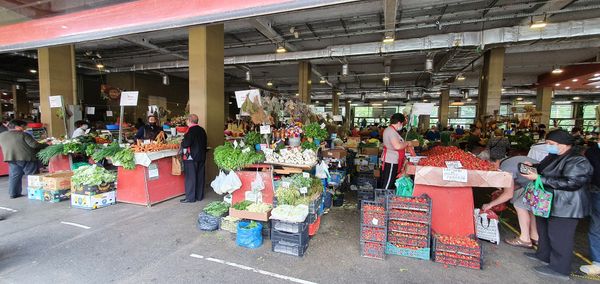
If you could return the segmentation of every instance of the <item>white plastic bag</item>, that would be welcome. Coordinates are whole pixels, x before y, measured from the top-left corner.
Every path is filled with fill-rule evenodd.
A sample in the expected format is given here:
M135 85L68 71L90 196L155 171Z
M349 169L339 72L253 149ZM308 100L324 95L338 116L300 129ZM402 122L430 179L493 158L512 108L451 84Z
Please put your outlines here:
M242 186L242 182L234 171L230 171L225 178L222 184L221 192L226 193L231 193L235 191L241 187Z
M327 164L323 161L321 161L321 163L316 166L315 171L316 171L315 176L320 179L328 179L330 176L329 172L329 168Z
M220 174L211 182L211 186L216 193L220 195L224 193L226 193L221 191L222 189L222 184L225 179L226 176L222 170L218 173Z
M265 187L265 185L263 181L261 176L260 176L259 172L256 172L256 176L254 180L251 183L251 190L256 193L257 192L262 191Z

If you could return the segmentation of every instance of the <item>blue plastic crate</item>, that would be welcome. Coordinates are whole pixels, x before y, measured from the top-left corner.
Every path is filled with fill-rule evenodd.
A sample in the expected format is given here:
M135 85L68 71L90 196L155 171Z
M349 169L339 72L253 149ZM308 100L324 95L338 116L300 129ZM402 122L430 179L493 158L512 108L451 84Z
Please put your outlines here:
M342 183L346 175L346 171L340 170L332 170L334 171L330 171L330 176L328 182L330 184L337 184L335 185Z
M431 248L410 249L404 248L399 248L395 246L389 242L386 243L385 253L389 255L398 255L408 257L416 258L426 260L430 260L431 258Z
M325 192L324 197L324 208L330 208L332 205L332 194L329 192Z

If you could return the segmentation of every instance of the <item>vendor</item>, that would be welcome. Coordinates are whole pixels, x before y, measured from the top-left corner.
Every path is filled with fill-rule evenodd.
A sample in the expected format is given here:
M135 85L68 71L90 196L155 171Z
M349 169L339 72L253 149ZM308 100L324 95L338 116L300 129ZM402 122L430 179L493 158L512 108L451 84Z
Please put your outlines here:
M82 120L78 120L80 121L75 122L75 127L77 127L74 131L72 135L72 138L76 138L82 136L83 136L88 133L89 125L86 121Z
M395 188L395 183L396 177L401 173L401 167L404 163L405 157L405 149L411 145L404 141L398 132L406 122L406 119L404 115L400 113L395 113L390 120L390 126L386 128L383 134L383 152L381 160L382 160L382 172L380 183L380 188L387 189L391 189Z
M486 144L481 138L481 129L477 127L476 126L468 138L467 146L467 150L472 153L474 154L478 154L483 150L486 145Z
M153 140L164 130L158 124L158 120L156 116L152 115L148 115L148 124L145 125L139 128L135 137L136 140Z

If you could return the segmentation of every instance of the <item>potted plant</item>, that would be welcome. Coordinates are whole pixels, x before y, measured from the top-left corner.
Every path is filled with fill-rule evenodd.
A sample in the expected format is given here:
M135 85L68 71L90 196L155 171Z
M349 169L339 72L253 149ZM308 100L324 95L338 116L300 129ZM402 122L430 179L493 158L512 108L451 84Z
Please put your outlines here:
M291 126L286 129L286 135L288 139L288 145L292 147L296 147L300 146L301 142L301 136L303 132L302 127L301 129L300 125L296 124L296 125Z
M323 140L327 139L328 135L328 133L326 129L321 127L318 123L309 123L303 127L304 136L308 138L309 142L313 142L318 146L322 140Z

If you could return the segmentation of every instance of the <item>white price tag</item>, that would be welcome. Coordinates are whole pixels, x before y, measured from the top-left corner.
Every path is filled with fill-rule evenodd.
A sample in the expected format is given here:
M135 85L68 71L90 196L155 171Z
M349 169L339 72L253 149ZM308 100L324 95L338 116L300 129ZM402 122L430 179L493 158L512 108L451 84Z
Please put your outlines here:
M446 181L464 182L466 183L468 179L468 174L467 170L461 169L448 168L444 168L443 171L443 180Z
M459 169L463 167L460 161L445 161L447 168Z
M280 152L281 155L283 156L287 155L288 150L286 149L281 149Z
M307 187L303 187L299 189L300 193L303 194L307 194L308 190Z
M62 96L50 96L49 99L50 108L58 108L62 107Z
M289 182L285 182L285 181L281 183L281 186L285 188L289 188L290 184Z
M108 117L112 117L113 116L113 112L111 111L106 111L106 116Z
M250 152L250 148L244 148L242 151L242 153L246 153Z
M303 172L303 177L306 178L310 178L310 174L306 172Z
M321 129L323 129L327 126L325 125L327 124L323 123L320 125Z
M238 143L236 139L233 143L234 149L238 147Z
M151 140L145 139L147 140L143 140L143 144L146 145L151 143Z
M139 91L127 91L121 93L120 105L123 106L137 106Z
M271 155L273 154L273 150L269 148L267 144L259 144L261 145L261 149L264 153L266 155Z
M263 125L261 126L260 127L260 134L270 134L271 132L271 126L269 125Z
M242 139L240 142L240 147L244 147L245 145L245 143Z
M151 163L148 167L148 179L151 180L158 179L159 177L159 171L158 167L155 163Z
M333 121L339 122L343 121L342 115L334 115L333 117Z
M95 113L95 107L86 107L86 114L89 115L94 115Z
M379 220L375 218L372 219L372 224L376 226L380 225L379 224Z

